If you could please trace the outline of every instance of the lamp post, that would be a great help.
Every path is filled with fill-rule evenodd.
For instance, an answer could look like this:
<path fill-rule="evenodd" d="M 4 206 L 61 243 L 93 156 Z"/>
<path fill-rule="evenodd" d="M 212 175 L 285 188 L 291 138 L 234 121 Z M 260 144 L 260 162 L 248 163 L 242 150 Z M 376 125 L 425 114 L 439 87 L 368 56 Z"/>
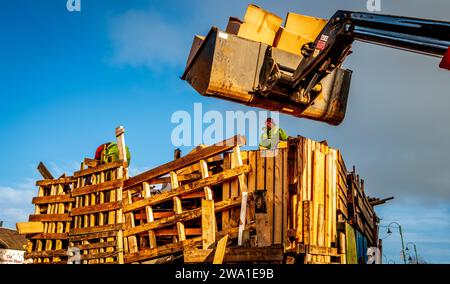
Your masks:
<path fill-rule="evenodd" d="M 405 265 L 406 263 L 405 248 L 404 243 L 402 230 L 401 225 L 396 222 L 391 222 L 388 226 L 387 225 L 388 229 L 387 233 L 390 234 L 393 232 L 390 229 L 391 225 L 395 224 L 399 230 L 401 241 L 402 247 L 402 251 L 403 261 Z"/>
<path fill-rule="evenodd" d="M 412 244 L 414 248 L 415 257 L 416 261 L 416 264 L 418 264 L 418 257 L 416 244 L 412 242 L 408 242 L 406 245 L 406 249 L 408 252 L 409 248 L 408 250 L 408 245 Z"/>

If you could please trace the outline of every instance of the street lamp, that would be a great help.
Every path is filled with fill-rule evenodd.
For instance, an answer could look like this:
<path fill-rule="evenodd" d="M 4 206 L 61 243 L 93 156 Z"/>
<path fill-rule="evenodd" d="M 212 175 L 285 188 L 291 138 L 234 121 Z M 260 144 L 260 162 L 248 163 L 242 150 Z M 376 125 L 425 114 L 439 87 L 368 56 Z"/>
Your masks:
<path fill-rule="evenodd" d="M 392 222 L 386 227 L 388 227 L 387 234 L 391 234 L 393 232 L 390 229 L 391 225 L 395 224 L 399 230 L 401 240 L 402 248 L 402 253 L 404 264 L 406 264 L 405 248 L 404 243 L 402 229 L 401 225 L 396 222 Z"/>
<path fill-rule="evenodd" d="M 418 264 L 418 257 L 416 244 L 412 242 L 408 242 L 406 245 L 406 251 L 410 250 L 408 248 L 408 247 L 411 243 L 412 244 L 414 248 L 415 257 L 416 261 L 416 264 Z"/>

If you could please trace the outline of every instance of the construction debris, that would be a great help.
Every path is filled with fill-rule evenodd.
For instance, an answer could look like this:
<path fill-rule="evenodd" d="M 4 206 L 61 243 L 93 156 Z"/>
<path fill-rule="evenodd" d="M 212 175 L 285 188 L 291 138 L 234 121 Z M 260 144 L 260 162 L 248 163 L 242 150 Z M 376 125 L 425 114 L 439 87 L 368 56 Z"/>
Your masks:
<path fill-rule="evenodd" d="M 65 178 L 37 181 L 38 195 L 32 201 L 36 208 L 28 223 L 17 223 L 18 230 L 28 238 L 28 249 L 25 257 L 36 263 L 174 263 L 352 263 L 357 263 L 357 238 L 355 234 L 360 234 L 366 246 L 378 246 L 378 218 L 364 192 L 364 187 L 354 171 L 348 173 L 339 151 L 304 137 L 289 138 L 286 149 L 242 151 L 241 146 L 246 145 L 245 137 L 238 135 L 215 145 L 199 147 L 185 156 L 175 155 L 175 160 L 132 177 L 128 177 L 128 165 L 124 156 L 125 142 L 123 129 L 117 132 L 120 160 L 105 163 L 85 158 L 80 170 Z"/>

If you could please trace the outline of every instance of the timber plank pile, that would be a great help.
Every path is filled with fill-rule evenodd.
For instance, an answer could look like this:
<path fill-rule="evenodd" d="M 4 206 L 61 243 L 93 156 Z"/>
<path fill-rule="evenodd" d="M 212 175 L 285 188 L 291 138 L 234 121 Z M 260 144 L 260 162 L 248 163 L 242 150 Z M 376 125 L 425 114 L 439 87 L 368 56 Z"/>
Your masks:
<path fill-rule="evenodd" d="M 326 141 L 317 142 L 301 136 L 289 138 L 287 147 L 271 150 L 261 149 L 244 151 L 245 137 L 239 135 L 210 146 L 200 146 L 184 156 L 175 150 L 174 160 L 132 177 L 128 176 L 128 165 L 125 155 L 124 128 L 116 130 L 119 148 L 119 160 L 107 162 L 85 159 L 80 169 L 71 176 L 56 180 L 38 181 L 39 196 L 32 201 L 36 204 L 36 211 L 27 223 L 17 223 L 29 240 L 28 256 L 35 263 L 58 263 L 71 262 L 66 251 L 78 251 L 81 264 L 139 263 L 143 264 L 164 263 L 330 263 L 355 263 L 356 242 L 355 232 L 367 240 L 366 245 L 376 246 L 377 242 L 378 219 L 364 191 L 364 183 L 354 171 L 348 173 L 340 152 L 328 146 Z M 28 229 L 30 225 L 43 227 L 42 232 Z"/>
<path fill-rule="evenodd" d="M 76 184 L 71 195 L 76 200 L 70 215 L 73 217 L 73 227 L 69 233 L 69 246 L 73 251 L 77 250 L 81 254 L 80 259 L 84 264 L 109 263 L 123 263 L 123 236 L 122 227 L 124 223 L 122 211 L 122 200 L 123 196 L 122 189 L 127 163 L 121 161 L 119 162 L 112 162 L 100 165 L 95 164 L 86 168 L 83 162 L 81 170 L 74 173 Z"/>
<path fill-rule="evenodd" d="M 38 196 L 33 198 L 32 202 L 35 206 L 34 214 L 30 215 L 28 223 L 18 223 L 18 232 L 26 235 L 29 241 L 25 258 L 33 261 L 33 263 L 43 263 L 54 264 L 67 262 L 67 252 L 69 232 L 72 220 L 73 219 L 70 214 L 74 199 L 70 196 L 74 180 L 70 177 L 67 178 L 63 177 L 59 179 L 48 179 L 35 182 L 38 187 Z"/>

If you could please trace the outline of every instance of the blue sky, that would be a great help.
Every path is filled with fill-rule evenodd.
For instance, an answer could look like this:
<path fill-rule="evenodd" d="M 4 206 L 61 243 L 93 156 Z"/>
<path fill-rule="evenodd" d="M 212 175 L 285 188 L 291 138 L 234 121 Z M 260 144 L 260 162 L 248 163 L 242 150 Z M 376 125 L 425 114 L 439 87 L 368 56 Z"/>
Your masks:
<path fill-rule="evenodd" d="M 199 96 L 180 78 L 194 34 L 206 34 L 213 24 L 224 29 L 229 16 L 243 16 L 248 1 L 119 1 L 81 0 L 82 12 L 68 13 L 65 0 L 3 1 L 0 11 L 0 99 L 0 128 L 2 132 L 0 143 L 1 168 L 0 175 L 0 220 L 5 220 L 6 227 L 14 227 L 15 222 L 25 220 L 32 210 L 31 199 L 36 193 L 34 183 L 39 177 L 35 169 L 39 161 L 44 161 L 55 175 L 74 171 L 84 157 L 92 156 L 97 145 L 113 138 L 114 128 L 119 125 L 127 127 L 126 140 L 132 151 L 132 172 L 138 172 L 172 159 L 171 132 L 175 126 L 170 121 L 172 113 L 178 110 L 192 111 L 194 102 L 202 102 L 204 110 L 249 110 L 242 106 Z M 416 242 L 420 255 L 429 262 L 450 263 L 450 170 L 448 146 L 450 142 L 448 107 L 450 103 L 448 73 L 436 68 L 439 60 L 357 42 L 346 64 L 354 73 L 346 120 L 339 128 L 281 115 L 281 123 L 290 135 L 302 135 L 319 140 L 327 139 L 330 145 L 341 149 L 349 169 L 354 163 L 365 180 L 368 194 L 381 197 L 396 196 L 395 200 L 376 209 L 385 225 L 394 220 L 404 225 L 405 241 Z M 324 1 L 253 1 L 283 17 L 290 11 L 328 18 L 338 9 L 366 10 L 366 0 Z M 424 1 L 414 0 L 382 1 L 382 13 L 447 20 L 450 3 L 445 0 Z M 400 262 L 400 246 L 398 233 L 384 239 L 386 259 Z"/>

